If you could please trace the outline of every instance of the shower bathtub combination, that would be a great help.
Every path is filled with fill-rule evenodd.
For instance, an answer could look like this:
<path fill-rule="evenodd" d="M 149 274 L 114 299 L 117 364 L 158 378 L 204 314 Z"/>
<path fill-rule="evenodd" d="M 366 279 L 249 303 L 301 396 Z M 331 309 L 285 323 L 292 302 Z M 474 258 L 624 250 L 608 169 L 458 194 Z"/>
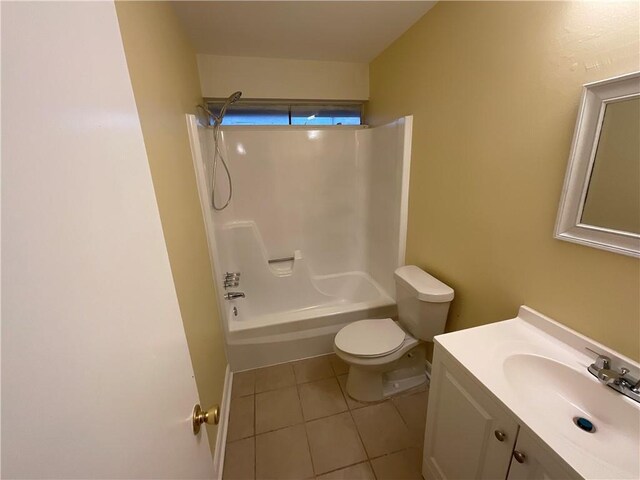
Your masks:
<path fill-rule="evenodd" d="M 194 115 L 188 115 L 187 120 L 199 193 L 231 370 L 240 371 L 332 352 L 334 335 L 348 323 L 366 318 L 394 317 L 396 313 L 393 271 L 404 262 L 405 251 L 412 117 L 404 117 L 381 127 L 221 126 L 219 148 L 227 162 L 233 186 L 233 195 L 228 207 L 220 211 L 212 209 L 212 171 L 214 140 L 212 129 L 201 126 Z M 220 204 L 229 196 L 229 183 L 224 175 L 217 174 L 214 196 Z M 228 299 L 224 296 L 230 292 L 244 293 L 244 297 Z M 225 276 L 228 272 L 233 278 L 225 289 Z"/>

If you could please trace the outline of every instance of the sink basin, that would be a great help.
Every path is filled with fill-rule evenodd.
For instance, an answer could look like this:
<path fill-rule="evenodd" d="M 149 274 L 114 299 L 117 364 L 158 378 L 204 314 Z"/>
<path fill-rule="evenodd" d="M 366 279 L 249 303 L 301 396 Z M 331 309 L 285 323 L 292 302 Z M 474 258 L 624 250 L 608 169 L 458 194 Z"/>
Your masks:
<path fill-rule="evenodd" d="M 639 467 L 637 446 L 640 441 L 640 408 L 614 390 L 602 384 L 585 370 L 582 371 L 544 356 L 533 354 L 512 354 L 505 358 L 503 364 L 505 379 L 520 401 L 540 416 L 544 416 L 558 434 L 563 436 L 584 453 L 601 459 L 603 463 L 617 470 L 639 474 Z M 581 429 L 573 422 L 575 417 L 583 417 L 592 422 L 595 427 L 595 432 L 588 432 Z M 616 459 L 610 462 L 603 459 Z"/>

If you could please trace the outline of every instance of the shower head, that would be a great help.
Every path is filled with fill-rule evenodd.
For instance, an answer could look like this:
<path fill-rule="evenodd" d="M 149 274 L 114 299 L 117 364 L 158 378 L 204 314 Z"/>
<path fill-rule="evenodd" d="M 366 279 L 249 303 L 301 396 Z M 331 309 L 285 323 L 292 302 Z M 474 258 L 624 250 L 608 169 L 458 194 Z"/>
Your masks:
<path fill-rule="evenodd" d="M 214 126 L 221 124 L 224 116 L 228 107 L 239 100 L 242 94 L 242 91 L 236 91 L 229 96 L 225 101 L 218 115 L 214 117 Z"/>
<path fill-rule="evenodd" d="M 242 95 L 242 93 L 241 91 L 237 91 L 233 93 L 228 97 L 227 101 L 230 104 L 234 103 L 239 100 Z"/>

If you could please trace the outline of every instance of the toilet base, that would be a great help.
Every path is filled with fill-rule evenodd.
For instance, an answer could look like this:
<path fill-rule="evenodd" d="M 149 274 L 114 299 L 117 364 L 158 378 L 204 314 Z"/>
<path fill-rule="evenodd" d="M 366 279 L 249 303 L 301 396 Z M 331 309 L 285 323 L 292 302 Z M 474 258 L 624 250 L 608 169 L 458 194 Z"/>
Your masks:
<path fill-rule="evenodd" d="M 378 401 L 423 384 L 427 381 L 425 361 L 425 345 L 420 345 L 407 352 L 399 359 L 387 365 L 379 365 L 373 368 L 350 364 L 346 387 L 347 393 L 356 400 L 368 402 Z"/>

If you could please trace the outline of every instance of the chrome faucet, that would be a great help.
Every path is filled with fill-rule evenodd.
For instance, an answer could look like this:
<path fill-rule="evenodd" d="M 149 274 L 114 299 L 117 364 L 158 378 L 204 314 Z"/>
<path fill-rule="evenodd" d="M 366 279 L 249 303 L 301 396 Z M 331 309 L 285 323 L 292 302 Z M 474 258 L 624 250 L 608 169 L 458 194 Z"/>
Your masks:
<path fill-rule="evenodd" d="M 227 300 L 233 300 L 237 298 L 245 298 L 245 293 L 241 292 L 229 292 L 225 294 L 224 297 Z"/>
<path fill-rule="evenodd" d="M 226 272 L 223 278 L 223 285 L 225 289 L 226 289 L 239 286 L 241 272 Z"/>
<path fill-rule="evenodd" d="M 598 355 L 594 363 L 590 364 L 587 370 L 605 385 L 634 400 L 640 403 L 640 379 L 634 379 L 627 374 L 631 371 L 625 367 L 621 367 L 619 371 L 611 369 L 611 357 L 605 356 L 588 348 L 586 349 Z"/>
<path fill-rule="evenodd" d="M 223 285 L 225 289 L 238 287 L 239 285 L 239 280 L 225 280 L 223 284 Z"/>

